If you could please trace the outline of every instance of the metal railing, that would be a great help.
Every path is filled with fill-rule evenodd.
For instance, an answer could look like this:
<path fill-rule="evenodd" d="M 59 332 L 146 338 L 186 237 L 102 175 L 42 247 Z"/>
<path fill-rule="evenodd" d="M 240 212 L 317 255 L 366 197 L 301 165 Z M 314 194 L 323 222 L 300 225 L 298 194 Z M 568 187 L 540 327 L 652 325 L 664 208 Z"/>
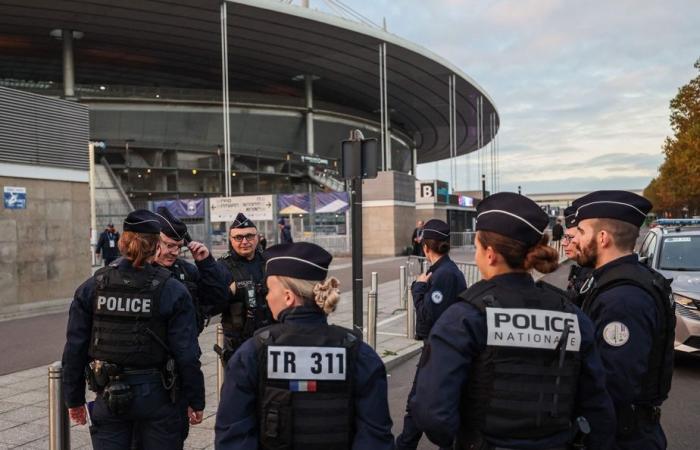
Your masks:
<path fill-rule="evenodd" d="M 70 450 L 70 426 L 67 408 L 63 400 L 62 381 L 62 363 L 58 361 L 51 364 L 48 368 L 48 378 L 49 440 L 49 450 Z"/>
<path fill-rule="evenodd" d="M 409 286 L 420 274 L 425 272 L 430 266 L 430 262 L 424 257 L 411 255 L 407 258 L 406 267 L 406 279 Z M 457 266 L 464 275 L 468 287 L 481 280 L 481 275 L 476 264 L 472 262 L 454 261 Z"/>
<path fill-rule="evenodd" d="M 457 248 L 474 246 L 474 240 L 476 233 L 474 232 L 450 232 L 450 248 Z"/>
<path fill-rule="evenodd" d="M 348 236 L 340 235 L 327 235 L 314 234 L 307 236 L 301 236 L 295 241 L 304 242 L 310 242 L 318 245 L 322 247 L 330 253 L 337 256 L 351 253 L 351 240 Z"/>

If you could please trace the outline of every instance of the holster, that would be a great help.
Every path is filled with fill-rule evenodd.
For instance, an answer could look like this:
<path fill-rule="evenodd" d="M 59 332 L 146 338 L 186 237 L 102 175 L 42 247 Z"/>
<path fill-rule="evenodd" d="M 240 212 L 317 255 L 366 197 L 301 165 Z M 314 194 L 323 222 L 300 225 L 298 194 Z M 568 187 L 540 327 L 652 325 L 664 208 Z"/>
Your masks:
<path fill-rule="evenodd" d="M 659 424 L 661 415 L 661 409 L 657 406 L 646 406 L 630 405 L 627 407 L 621 408 L 616 411 L 617 417 L 617 434 L 623 436 L 628 436 L 637 433 L 640 427 Z"/>
<path fill-rule="evenodd" d="M 131 386 L 122 380 L 119 375 L 114 377 L 110 377 L 110 379 L 102 394 L 108 408 L 112 414 L 119 416 L 128 412 L 133 400 L 133 394 Z"/>

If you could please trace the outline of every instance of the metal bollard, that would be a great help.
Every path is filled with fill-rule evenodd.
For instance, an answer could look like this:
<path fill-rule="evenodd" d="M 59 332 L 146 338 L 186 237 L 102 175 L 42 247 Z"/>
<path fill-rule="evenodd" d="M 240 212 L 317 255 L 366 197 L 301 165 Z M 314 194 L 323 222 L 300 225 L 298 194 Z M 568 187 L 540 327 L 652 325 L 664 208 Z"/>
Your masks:
<path fill-rule="evenodd" d="M 407 302 L 406 309 L 407 307 L 406 322 L 406 335 L 408 339 L 415 339 L 415 308 L 412 302 Z"/>
<path fill-rule="evenodd" d="M 49 397 L 48 401 L 49 413 L 49 450 L 70 450 L 70 427 L 67 408 L 63 400 L 62 383 L 62 364 L 59 360 L 48 366 L 48 391 Z"/>
<path fill-rule="evenodd" d="M 378 273 L 376 272 L 372 272 L 371 277 L 371 290 L 375 292 L 376 293 L 378 293 Z"/>
<path fill-rule="evenodd" d="M 426 259 L 422 261 L 421 266 L 421 273 L 426 273 L 429 267 L 427 259 Z"/>
<path fill-rule="evenodd" d="M 402 265 L 399 269 L 400 269 L 399 282 L 399 309 L 405 309 L 406 307 L 407 288 L 406 267 Z"/>
<path fill-rule="evenodd" d="M 368 308 L 367 331 L 367 343 L 371 348 L 376 350 L 377 322 L 377 290 L 371 290 L 368 294 Z M 373 272 L 373 277 L 375 274 Z"/>
<path fill-rule="evenodd" d="M 223 361 L 218 361 L 217 368 L 217 399 L 221 400 L 220 399 L 221 393 L 221 388 L 223 383 L 224 377 L 224 370 Z M 224 348 L 224 333 L 223 328 L 221 324 L 217 324 L 216 329 L 216 342 L 218 346 L 222 349 Z"/>

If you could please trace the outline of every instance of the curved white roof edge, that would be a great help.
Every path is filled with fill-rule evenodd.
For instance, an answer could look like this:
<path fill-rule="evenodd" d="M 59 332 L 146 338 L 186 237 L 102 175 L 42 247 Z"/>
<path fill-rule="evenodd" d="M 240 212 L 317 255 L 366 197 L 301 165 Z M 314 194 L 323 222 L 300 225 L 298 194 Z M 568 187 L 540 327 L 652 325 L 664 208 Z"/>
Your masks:
<path fill-rule="evenodd" d="M 240 4 L 304 18 L 369 36 L 407 49 L 434 61 L 448 69 L 476 88 L 490 103 L 500 118 L 496 104 L 486 91 L 474 80 L 460 69 L 442 57 L 419 45 L 390 33 L 369 26 L 364 24 L 309 8 L 292 4 L 287 4 L 273 0 L 224 0 L 228 3 Z"/>

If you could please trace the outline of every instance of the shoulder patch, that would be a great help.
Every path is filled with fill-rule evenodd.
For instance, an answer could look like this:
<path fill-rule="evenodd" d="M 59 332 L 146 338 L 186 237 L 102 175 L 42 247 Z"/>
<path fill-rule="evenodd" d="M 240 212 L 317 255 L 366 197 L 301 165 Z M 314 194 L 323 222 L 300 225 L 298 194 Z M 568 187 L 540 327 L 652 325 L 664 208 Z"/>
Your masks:
<path fill-rule="evenodd" d="M 630 335 L 629 330 L 627 326 L 620 322 L 616 321 L 608 323 L 604 328 L 603 333 L 603 338 L 608 345 L 615 347 L 620 347 L 624 345 L 628 342 Z"/>
<path fill-rule="evenodd" d="M 441 291 L 433 291 L 431 295 L 431 299 L 433 303 L 438 304 L 439 304 L 443 301 L 443 297 L 444 297 Z"/>

